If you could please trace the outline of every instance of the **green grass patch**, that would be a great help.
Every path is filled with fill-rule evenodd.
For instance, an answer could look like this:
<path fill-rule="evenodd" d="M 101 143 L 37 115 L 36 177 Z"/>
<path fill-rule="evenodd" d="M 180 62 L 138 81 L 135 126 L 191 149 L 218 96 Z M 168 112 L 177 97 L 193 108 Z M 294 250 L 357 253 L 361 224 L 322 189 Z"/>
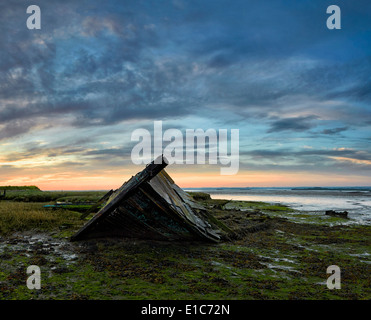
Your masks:
<path fill-rule="evenodd" d="M 55 201 L 68 202 L 95 202 L 97 201 L 106 194 L 106 191 L 43 191 L 31 189 L 21 190 L 16 189 L 7 191 L 5 196 L 0 199 L 13 201 L 18 202 L 51 202 Z"/>
<path fill-rule="evenodd" d="M 288 207 L 288 206 L 276 204 L 272 204 L 263 202 L 255 201 L 240 201 L 232 200 L 225 205 L 225 209 L 229 209 L 252 210 L 270 211 L 279 212 L 284 212 L 288 213 L 291 212 L 295 212 L 295 210 Z"/>
<path fill-rule="evenodd" d="M 8 235 L 16 232 L 20 232 L 32 230 L 37 231 L 58 231 L 62 229 L 75 229 L 81 226 L 83 222 L 79 219 L 80 215 L 78 213 L 61 209 L 51 210 L 44 208 L 42 203 L 29 203 L 1 201 L 0 204 L 0 235 Z"/>
<path fill-rule="evenodd" d="M 36 186 L 0 186 L 0 191 L 6 190 L 7 191 L 38 191 L 42 191 Z"/>

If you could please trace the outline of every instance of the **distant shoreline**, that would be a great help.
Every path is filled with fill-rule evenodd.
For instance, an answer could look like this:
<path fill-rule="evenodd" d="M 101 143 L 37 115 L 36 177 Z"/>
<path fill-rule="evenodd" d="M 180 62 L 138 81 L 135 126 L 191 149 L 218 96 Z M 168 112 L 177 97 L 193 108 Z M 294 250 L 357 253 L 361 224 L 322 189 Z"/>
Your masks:
<path fill-rule="evenodd" d="M 257 190 L 262 189 L 283 190 L 331 190 L 329 191 L 336 190 L 354 190 L 371 191 L 371 186 L 352 186 L 330 187 L 292 187 L 288 186 L 290 187 L 211 187 L 189 188 L 182 188 L 185 190 L 239 190 Z"/>

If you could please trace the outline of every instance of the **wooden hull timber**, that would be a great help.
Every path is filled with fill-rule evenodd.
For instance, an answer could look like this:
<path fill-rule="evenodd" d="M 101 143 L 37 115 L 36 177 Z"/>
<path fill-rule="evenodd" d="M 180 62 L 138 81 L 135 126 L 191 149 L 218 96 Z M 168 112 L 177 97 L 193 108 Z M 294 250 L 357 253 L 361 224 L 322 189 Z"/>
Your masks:
<path fill-rule="evenodd" d="M 76 233 L 72 236 L 71 241 L 77 241 L 91 238 L 108 237 L 123 237 L 144 239 L 192 241 L 196 240 L 217 242 L 221 239 L 220 230 L 208 220 L 207 215 L 203 214 L 206 210 L 199 204 L 193 201 L 189 195 L 176 185 L 164 169 L 167 165 L 167 160 L 162 157 L 154 161 L 144 169 L 125 183 L 111 195 L 103 208 Z"/>

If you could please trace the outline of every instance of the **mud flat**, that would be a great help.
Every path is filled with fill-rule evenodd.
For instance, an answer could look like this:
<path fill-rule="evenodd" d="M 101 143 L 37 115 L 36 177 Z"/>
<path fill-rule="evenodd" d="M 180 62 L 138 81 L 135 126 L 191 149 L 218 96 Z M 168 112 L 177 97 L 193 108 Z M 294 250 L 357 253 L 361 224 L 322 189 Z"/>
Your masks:
<path fill-rule="evenodd" d="M 344 225 L 341 218 L 316 216 L 281 206 L 258 202 L 213 200 L 202 194 L 194 194 L 195 198 L 209 208 L 214 217 L 234 231 L 229 239 L 215 244 L 199 242 L 177 242 L 108 238 L 72 242 L 68 240 L 86 221 L 79 220 L 79 214 L 71 211 L 49 211 L 40 204 L 30 203 L 31 209 L 58 216 L 44 224 L 40 221 L 10 232 L 5 226 L 7 221 L 1 220 L 2 230 L 0 241 L 0 299 L 68 299 L 116 299 L 252 299 L 256 300 L 267 299 L 319 299 L 367 300 L 371 298 L 370 256 L 371 240 L 371 227 L 366 225 Z M 28 265 L 38 265 L 41 270 L 41 290 L 29 290 L 26 285 Z M 338 265 L 341 270 L 341 289 L 329 290 L 325 284 L 329 275 L 325 272 L 330 265 Z M 0 211 L 10 204 L 2 201 L 0 205 Z"/>

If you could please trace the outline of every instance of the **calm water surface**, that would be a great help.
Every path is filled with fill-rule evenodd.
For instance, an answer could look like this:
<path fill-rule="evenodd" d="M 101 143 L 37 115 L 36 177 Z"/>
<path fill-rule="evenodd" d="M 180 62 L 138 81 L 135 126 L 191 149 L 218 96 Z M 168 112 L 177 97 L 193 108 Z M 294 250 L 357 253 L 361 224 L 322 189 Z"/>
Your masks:
<path fill-rule="evenodd" d="M 371 188 L 356 188 L 349 188 L 309 189 L 273 188 L 253 188 L 249 189 L 241 188 L 215 188 L 187 189 L 187 191 L 197 191 L 209 193 L 213 199 L 225 199 L 249 201 L 261 201 L 269 203 L 275 203 L 287 205 L 292 208 L 303 211 L 320 212 L 328 210 L 344 211 L 348 211 L 348 215 L 354 222 L 371 225 Z"/>

